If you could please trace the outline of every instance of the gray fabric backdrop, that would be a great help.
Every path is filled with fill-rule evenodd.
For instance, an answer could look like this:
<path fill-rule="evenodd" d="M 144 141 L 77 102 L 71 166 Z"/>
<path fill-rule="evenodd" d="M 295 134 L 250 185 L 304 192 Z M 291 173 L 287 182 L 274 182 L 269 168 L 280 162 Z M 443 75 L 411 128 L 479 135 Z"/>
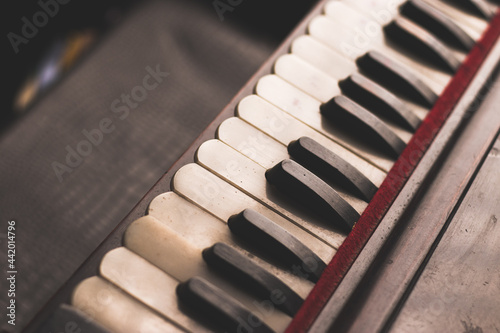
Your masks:
<path fill-rule="evenodd" d="M 252 21 L 257 23 L 260 17 L 247 17 L 247 22 L 239 25 L 229 19 L 221 22 L 210 2 L 179 1 L 147 1 L 136 8 L 123 24 L 106 36 L 87 58 L 26 116 L 7 131 L 0 139 L 0 214 L 1 268 L 5 262 L 7 221 L 16 220 L 17 262 L 17 324 L 14 331 L 19 331 L 125 215 L 222 109 L 277 46 L 280 40 L 264 34 L 252 34 Z M 104 118 L 112 120 L 114 131 L 103 136 L 102 141 L 71 173 L 63 173 L 61 183 L 53 170 L 52 162 L 65 163 L 66 147 L 76 148 L 85 137 L 82 131 L 95 129 Z M 113 101 L 143 84 L 147 65 L 154 69 L 158 66 L 170 74 L 135 107 L 123 121 L 112 109 Z M 226 16 L 242 14 L 245 9 L 243 4 Z M 0 296 L 3 317 L 6 294 Z M 6 278 L 1 278 L 1 291 L 6 290 Z M 1 328 L 12 330 L 3 319 Z"/>

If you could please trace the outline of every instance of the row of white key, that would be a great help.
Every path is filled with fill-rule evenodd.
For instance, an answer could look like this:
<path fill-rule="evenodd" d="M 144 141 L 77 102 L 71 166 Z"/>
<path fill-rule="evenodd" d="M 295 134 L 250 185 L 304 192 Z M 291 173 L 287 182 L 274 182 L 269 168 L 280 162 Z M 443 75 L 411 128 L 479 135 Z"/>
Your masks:
<path fill-rule="evenodd" d="M 228 217 L 250 208 L 268 218 L 305 244 L 327 263 L 347 236 L 343 233 L 324 225 L 271 191 L 265 179 L 265 171 L 284 159 L 290 158 L 286 148 L 290 142 L 304 136 L 310 137 L 355 166 L 378 187 L 382 182 L 395 160 L 378 153 L 375 149 L 344 135 L 335 133 L 319 112 L 320 105 L 341 93 L 338 81 L 357 71 L 354 59 L 373 48 L 381 50 L 414 70 L 439 94 L 450 79 L 450 75 L 428 67 L 396 51 L 386 44 L 380 30 L 368 44 L 357 48 L 357 53 L 348 54 L 339 46 L 354 39 L 352 21 L 365 25 L 376 17 L 379 29 L 398 14 L 381 1 L 361 0 L 330 1 L 325 7 L 325 14 L 314 18 L 309 25 L 309 35 L 299 37 L 292 44 L 291 53 L 276 60 L 274 75 L 263 77 L 256 86 L 256 94 L 245 98 L 238 105 L 235 117 L 227 120 L 219 127 L 216 140 L 206 142 L 197 151 L 196 164 L 186 165 L 177 172 L 172 180 L 172 191 L 154 198 L 148 209 L 148 215 L 132 223 L 125 235 L 124 246 L 111 251 L 101 260 L 100 277 L 93 277 L 83 281 L 74 291 L 72 303 L 107 328 L 117 332 L 203 332 L 211 330 L 188 315 L 178 305 L 176 291 L 178 284 L 194 276 L 202 276 L 225 290 L 254 312 L 274 331 L 283 331 L 292 319 L 280 311 L 263 311 L 254 298 L 213 273 L 203 261 L 201 251 L 220 241 L 230 245 L 282 280 L 304 299 L 313 287 L 311 282 L 263 258 L 256 257 L 242 246 L 234 237 L 227 226 Z M 456 20 L 476 40 L 487 25 L 483 20 L 475 19 L 440 1 L 430 3 Z M 367 203 L 339 187 L 334 189 L 360 213 L 366 208 Z M 389 123 L 390 128 L 407 143 L 413 134 L 397 125 Z M 412 111 L 421 119 L 425 117 L 427 109 L 405 99 Z"/>

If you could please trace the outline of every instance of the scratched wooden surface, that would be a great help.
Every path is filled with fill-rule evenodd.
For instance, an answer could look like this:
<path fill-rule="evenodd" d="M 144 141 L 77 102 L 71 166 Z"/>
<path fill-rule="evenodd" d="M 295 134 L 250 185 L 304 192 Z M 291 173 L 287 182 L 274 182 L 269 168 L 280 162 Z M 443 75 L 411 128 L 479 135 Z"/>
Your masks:
<path fill-rule="evenodd" d="M 500 137 L 496 142 L 454 217 L 392 328 L 392 332 L 465 332 L 469 333 L 492 332 L 500 332 L 500 321 L 499 317 L 500 305 L 500 225 L 498 221 L 500 214 Z"/>

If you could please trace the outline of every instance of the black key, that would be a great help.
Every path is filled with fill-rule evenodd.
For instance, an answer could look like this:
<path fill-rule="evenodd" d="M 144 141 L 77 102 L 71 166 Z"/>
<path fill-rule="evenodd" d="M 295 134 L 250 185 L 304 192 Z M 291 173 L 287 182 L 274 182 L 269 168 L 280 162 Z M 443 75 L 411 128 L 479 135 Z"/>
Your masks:
<path fill-rule="evenodd" d="M 438 37 L 442 40 L 467 52 L 471 50 L 475 43 L 475 41 L 464 31 L 447 16 L 435 8 L 420 0 L 410 0 L 400 7 L 401 14 L 410 19 Z"/>
<path fill-rule="evenodd" d="M 397 44 L 416 54 L 453 75 L 459 67 L 461 63 L 455 56 L 448 47 L 427 31 L 414 23 L 402 17 L 398 17 L 383 28 L 388 38 Z"/>
<path fill-rule="evenodd" d="M 347 78 L 339 82 L 339 86 L 344 94 L 364 107 L 377 114 L 386 117 L 412 131 L 415 131 L 419 126 L 421 121 L 406 105 L 403 101 L 383 87 L 363 75 L 355 73 Z"/>
<path fill-rule="evenodd" d="M 356 60 L 356 62 L 359 68 L 373 79 L 392 90 L 403 94 L 426 107 L 432 107 L 439 97 L 430 87 L 411 72 L 395 61 L 376 51 L 371 51 Z"/>
<path fill-rule="evenodd" d="M 315 213 L 321 216 L 334 225 L 344 231 L 350 231 L 360 217 L 356 210 L 338 194 L 335 190 L 313 173 L 294 161 L 290 160 L 284 160 L 272 168 L 266 171 L 265 175 L 268 182 L 284 194 L 294 199 L 298 202 L 309 208 Z"/>
<path fill-rule="evenodd" d="M 203 250 L 203 257 L 211 269 L 216 270 L 225 276 L 243 286 L 245 290 L 263 299 L 271 300 L 276 307 L 285 313 L 293 317 L 302 305 L 303 299 L 282 281 L 262 267 L 228 245 L 223 243 L 217 243 L 211 247 Z"/>
<path fill-rule="evenodd" d="M 270 328 L 259 318 L 252 313 L 247 308 L 224 291 L 205 280 L 199 277 L 194 277 L 183 283 L 179 284 L 176 290 L 180 303 L 185 306 L 194 313 L 219 325 L 229 332 L 236 332 L 243 327 L 249 326 L 245 321 L 251 318 L 252 328 L 252 332 L 267 333 L 275 332 Z"/>
<path fill-rule="evenodd" d="M 249 209 L 247 209 L 238 214 L 231 216 L 228 221 L 228 225 L 232 233 L 238 237 L 252 244 L 252 246 L 257 248 L 275 259 L 295 274 L 303 277 L 313 282 L 317 281 L 326 267 L 325 263 L 311 250 L 299 240 L 281 227 L 257 212 Z"/>
<path fill-rule="evenodd" d="M 363 140 L 368 144 L 374 143 L 380 150 L 385 152 L 394 157 L 398 157 L 404 149 L 406 145 L 384 122 L 370 112 L 343 95 L 335 97 L 328 102 L 322 105 L 320 109 L 322 114 L 329 119 L 340 124 L 355 135 Z"/>
<path fill-rule="evenodd" d="M 303 137 L 290 143 L 288 147 L 289 154 L 299 163 L 318 175 L 326 177 L 333 182 L 342 186 L 352 191 L 363 198 L 366 202 L 370 201 L 378 189 L 368 178 L 352 165 L 325 147 L 308 137 Z"/>
<path fill-rule="evenodd" d="M 57 308 L 54 312 L 38 330 L 38 332 L 83 332 L 104 333 L 108 333 L 110 332 L 85 314 L 76 309 L 71 306 L 64 304 Z"/>
<path fill-rule="evenodd" d="M 492 18 L 496 14 L 491 8 L 487 2 L 483 0 L 448 0 L 446 1 L 457 5 L 461 7 L 466 11 L 467 11 L 474 15 L 484 18 L 488 20 Z M 500 4 L 500 1 L 494 0 L 495 3 Z"/>

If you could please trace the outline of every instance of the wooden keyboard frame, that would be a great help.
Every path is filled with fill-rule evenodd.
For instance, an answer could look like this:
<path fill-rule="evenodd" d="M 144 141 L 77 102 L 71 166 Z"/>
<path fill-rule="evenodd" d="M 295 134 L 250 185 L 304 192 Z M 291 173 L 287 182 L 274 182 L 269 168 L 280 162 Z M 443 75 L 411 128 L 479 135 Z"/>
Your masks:
<path fill-rule="evenodd" d="M 286 332 L 303 332 L 308 330 L 355 260 L 404 185 L 443 124 L 464 92 L 496 41 L 500 33 L 500 14 L 497 14 L 491 22 L 488 29 L 469 55 L 416 133 L 391 170 L 388 176 L 354 228 L 336 254 L 288 328 Z M 273 66 L 277 58 L 289 52 L 290 46 L 294 39 L 306 33 L 307 27 L 311 19 L 322 12 L 323 7 L 327 0 L 321 0 L 314 7 L 239 92 L 192 144 L 188 150 L 178 159 L 131 211 L 114 229 L 40 311 L 24 330 L 33 333 L 56 309 L 61 303 L 69 303 L 72 292 L 78 283 L 84 279 L 98 274 L 100 261 L 107 252 L 122 245 L 123 234 L 131 223 L 144 215 L 150 202 L 158 195 L 170 191 L 170 183 L 175 172 L 184 165 L 194 162 L 195 151 L 204 142 L 214 138 L 218 126 L 225 120 L 234 116 L 235 108 L 241 99 L 253 93 L 257 82 L 262 76 L 273 73 Z M 419 158 L 415 158 L 414 152 L 418 152 Z"/>

